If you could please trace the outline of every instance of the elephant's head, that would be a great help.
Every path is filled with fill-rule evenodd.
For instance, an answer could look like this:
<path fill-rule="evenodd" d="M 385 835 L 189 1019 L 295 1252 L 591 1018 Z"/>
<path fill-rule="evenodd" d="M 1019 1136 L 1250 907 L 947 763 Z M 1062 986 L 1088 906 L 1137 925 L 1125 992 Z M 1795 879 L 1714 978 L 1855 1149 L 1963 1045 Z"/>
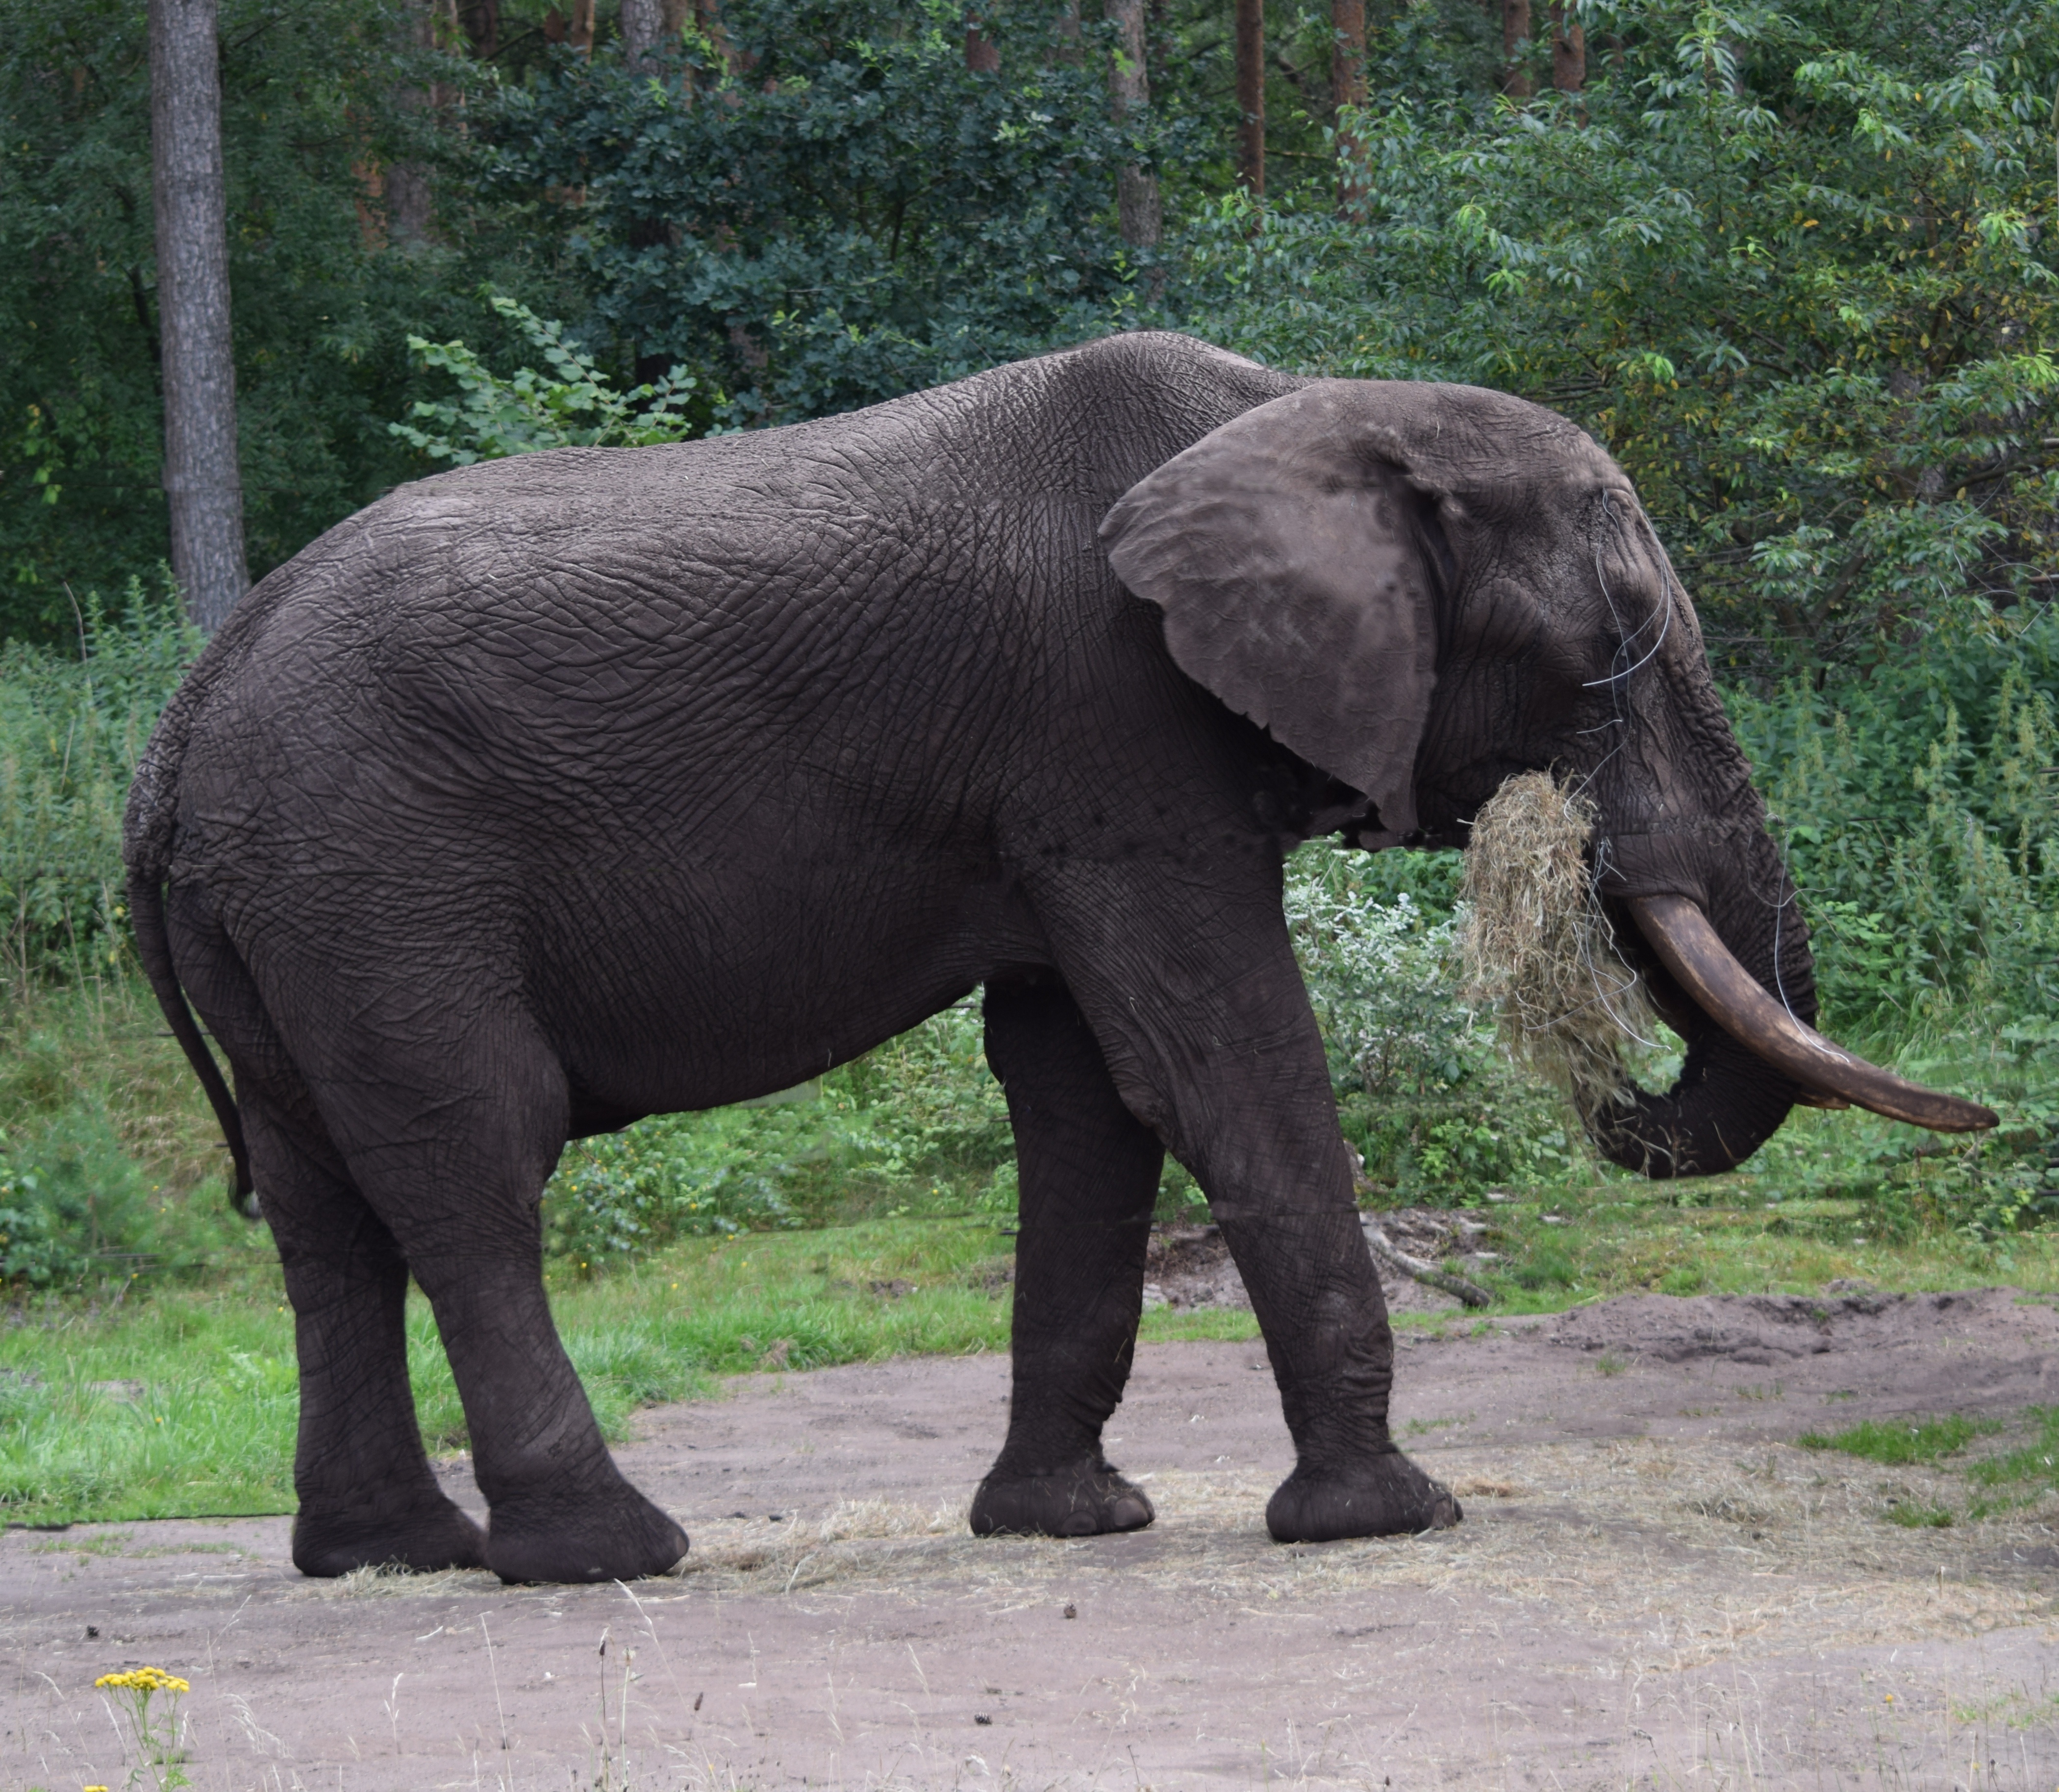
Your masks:
<path fill-rule="evenodd" d="M 1362 842 L 1464 845 L 1469 819 L 1511 775 L 1547 768 L 1579 782 L 1600 812 L 1592 850 L 1599 886 L 1660 1010 L 1688 1047 L 1677 1085 L 1589 1117 L 1598 1146 L 1614 1161 L 1659 1177 L 1718 1172 L 1756 1150 L 1796 1102 L 1861 1106 L 1943 1130 L 1993 1125 L 1989 1110 L 1901 1081 L 1818 1036 L 1813 962 L 1791 886 L 1711 678 L 1694 611 L 1623 472 L 1586 434 L 1558 415 L 1499 392 L 1446 384 L 1318 381 L 1242 415 L 1157 469 L 1118 502 L 1101 530 L 1118 577 L 1163 611 L 1168 649 L 1186 673 L 1301 757 L 1370 798 Z"/>

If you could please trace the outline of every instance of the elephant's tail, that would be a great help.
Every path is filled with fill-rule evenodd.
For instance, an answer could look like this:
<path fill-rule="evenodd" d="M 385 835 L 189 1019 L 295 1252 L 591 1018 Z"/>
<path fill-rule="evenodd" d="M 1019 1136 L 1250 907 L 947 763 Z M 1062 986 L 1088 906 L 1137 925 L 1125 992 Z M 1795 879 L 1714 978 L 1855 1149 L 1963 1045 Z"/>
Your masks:
<path fill-rule="evenodd" d="M 233 1160 L 235 1205 L 248 1217 L 254 1217 L 253 1190 L 247 1149 L 237 1105 L 184 994 L 171 954 L 165 926 L 162 882 L 149 868 L 131 866 L 127 883 L 132 923 L 141 963 L 169 1025 L 201 1083 L 220 1125 Z"/>
<path fill-rule="evenodd" d="M 208 661 L 218 656 L 212 649 L 166 706 L 136 771 L 125 816 L 123 850 L 131 921 L 141 962 L 171 1030 L 203 1087 L 222 1131 L 233 1163 L 234 1205 L 247 1217 L 256 1217 L 253 1183 L 238 1107 L 185 995 L 172 955 L 165 922 L 164 890 L 173 854 L 178 775 Z"/>

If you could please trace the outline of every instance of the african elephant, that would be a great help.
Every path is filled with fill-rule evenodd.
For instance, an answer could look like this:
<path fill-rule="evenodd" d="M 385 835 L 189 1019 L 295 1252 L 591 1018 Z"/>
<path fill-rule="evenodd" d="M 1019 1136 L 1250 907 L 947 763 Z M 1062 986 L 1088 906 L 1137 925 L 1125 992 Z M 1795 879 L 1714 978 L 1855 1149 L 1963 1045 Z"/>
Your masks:
<path fill-rule="evenodd" d="M 1196 1175 L 1250 1291 L 1298 1455 L 1266 1516 L 1282 1540 L 1408 1532 L 1456 1522 L 1457 1503 L 1396 1448 L 1387 1422 L 1393 1349 L 1316 1031 L 1281 915 L 1283 853 L 1309 836 L 1450 843 L 1507 775 L 1532 767 L 1583 774 L 1601 812 L 1597 862 L 1689 1045 L 1678 1086 L 1599 1121 L 1601 1149 L 1661 1177 L 1727 1167 L 1756 1149 L 1798 1098 L 1858 1100 L 1947 1126 L 1980 1125 L 1985 1112 L 1902 1085 L 1818 1040 L 1806 935 L 1705 663 L 1695 615 L 1623 473 L 1578 428 L 1525 401 L 1467 387 L 1293 379 L 1176 334 L 1133 334 L 1024 362 L 844 416 L 675 446 L 547 452 L 448 472 L 399 489 L 325 534 L 244 599 L 168 707 L 133 783 L 124 844 L 140 954 L 275 1234 L 296 1318 L 301 1384 L 293 1559 L 305 1573 L 484 1563 L 510 1580 L 594 1580 L 666 1570 L 687 1539 L 616 1471 L 554 1329 L 540 1277 L 539 1193 L 568 1138 L 781 1089 L 863 1052 L 983 985 L 987 1049 L 1014 1125 L 1022 1198 L 1007 1437 L 970 1513 L 975 1531 L 1082 1535 L 1148 1524 L 1153 1508 L 1100 1449 L 1132 1362 L 1149 1224 L 1165 1149 Z M 461 1394 L 491 1524 L 484 1535 L 437 1488 L 419 1435 L 403 1356 L 403 1293 L 411 1270 L 430 1301 Z M 194 1025 L 195 1010 L 229 1061 L 233 1098 Z"/>

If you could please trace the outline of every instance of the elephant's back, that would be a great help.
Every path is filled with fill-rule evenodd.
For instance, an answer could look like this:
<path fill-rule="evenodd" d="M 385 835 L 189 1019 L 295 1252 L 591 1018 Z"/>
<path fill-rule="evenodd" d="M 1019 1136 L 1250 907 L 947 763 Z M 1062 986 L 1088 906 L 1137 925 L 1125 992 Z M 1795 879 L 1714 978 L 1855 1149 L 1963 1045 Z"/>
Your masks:
<path fill-rule="evenodd" d="M 791 807 L 794 790 L 842 788 L 892 786 L 892 808 L 910 817 L 959 808 L 969 794 L 938 781 L 979 776 L 945 744 L 970 715 L 986 717 L 986 739 L 1006 751 L 997 719 L 1035 682 L 1041 603 L 1120 601 L 1093 538 L 1106 506 L 1143 472 L 1221 421 L 1294 383 L 1185 337 L 1137 336 L 1053 355 L 836 418 L 713 440 L 632 449 L 560 449 L 458 469 L 404 486 L 331 530 L 254 589 L 203 661 L 182 715 L 181 855 L 255 864 L 259 840 L 349 840 L 390 858 L 424 841 L 515 826 L 590 843 L 608 831 L 749 829 L 754 809 Z M 653 808 L 680 764 L 720 767 L 719 786 Z M 1077 619 L 1058 619 L 1050 640 L 1077 639 Z"/>

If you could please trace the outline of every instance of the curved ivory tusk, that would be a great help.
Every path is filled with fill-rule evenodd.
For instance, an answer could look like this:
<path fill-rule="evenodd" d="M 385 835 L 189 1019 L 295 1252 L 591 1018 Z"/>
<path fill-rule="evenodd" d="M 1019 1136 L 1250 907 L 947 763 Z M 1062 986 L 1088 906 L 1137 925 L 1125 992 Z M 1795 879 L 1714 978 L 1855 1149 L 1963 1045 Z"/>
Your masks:
<path fill-rule="evenodd" d="M 1698 905 L 1684 897 L 1632 898 L 1627 904 L 1639 928 L 1683 990 L 1714 1020 L 1742 1045 L 1804 1086 L 1803 1102 L 1823 1106 L 1859 1105 L 1889 1117 L 1940 1132 L 1969 1132 L 1994 1126 L 1999 1117 L 1985 1106 L 1917 1085 L 1848 1053 L 1787 1013 L 1730 952 Z"/>

